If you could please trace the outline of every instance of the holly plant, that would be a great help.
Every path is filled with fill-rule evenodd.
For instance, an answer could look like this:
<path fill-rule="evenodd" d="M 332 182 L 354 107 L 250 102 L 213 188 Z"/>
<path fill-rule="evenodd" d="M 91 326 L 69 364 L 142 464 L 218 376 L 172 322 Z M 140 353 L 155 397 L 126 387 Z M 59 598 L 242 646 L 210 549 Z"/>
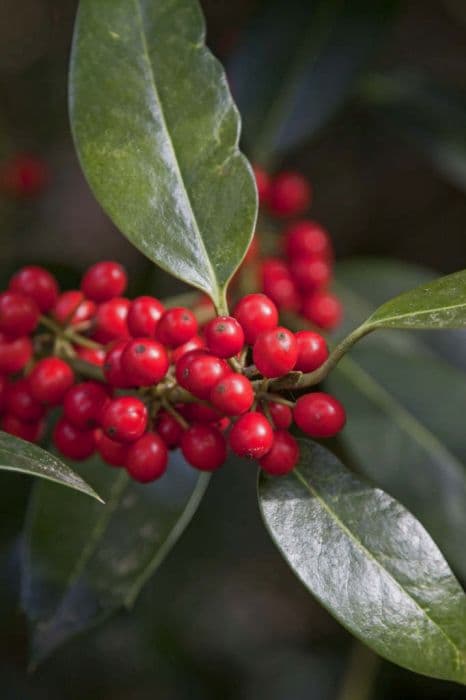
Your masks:
<path fill-rule="evenodd" d="M 0 298 L 1 467 L 39 476 L 29 507 L 24 541 L 22 603 L 30 622 L 33 665 L 39 663 L 61 643 L 124 606 L 129 608 L 196 512 L 212 473 L 222 468 L 234 470 L 241 458 L 258 472 L 258 501 L 264 524 L 284 558 L 307 589 L 352 634 L 385 658 L 418 673 L 466 684 L 466 596 L 455 574 L 465 580 L 466 474 L 460 460 L 465 404 L 457 369 L 440 358 L 450 336 L 399 332 L 466 328 L 466 270 L 436 280 L 418 269 L 418 287 L 407 289 L 414 273 L 397 264 L 346 263 L 335 270 L 332 240 L 324 227 L 307 215 L 314 195 L 309 181 L 296 171 L 271 172 L 264 155 L 274 122 L 266 121 L 253 169 L 239 149 L 240 121 L 222 66 L 206 47 L 203 19 L 197 0 L 81 0 L 75 27 L 69 82 L 71 127 L 82 168 L 98 202 L 122 233 L 151 261 L 191 287 L 177 297 L 161 300 L 148 294 L 128 299 L 125 267 L 108 259 L 86 270 L 79 289 L 60 290 L 53 274 L 33 264 L 16 271 Z M 444 406 L 453 402 L 455 416 L 444 419 Z"/>

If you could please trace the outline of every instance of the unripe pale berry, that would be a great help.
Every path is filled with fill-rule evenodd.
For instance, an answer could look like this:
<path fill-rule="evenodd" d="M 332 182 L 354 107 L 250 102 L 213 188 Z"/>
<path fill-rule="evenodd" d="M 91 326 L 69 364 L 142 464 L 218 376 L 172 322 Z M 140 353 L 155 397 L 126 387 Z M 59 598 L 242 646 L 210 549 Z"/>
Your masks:
<path fill-rule="evenodd" d="M 293 412 L 295 422 L 301 430 L 312 437 L 319 438 L 324 438 L 331 437 L 338 433 L 344 427 L 346 420 L 346 416 L 344 407 L 335 397 L 323 392 L 313 392 L 300 397 L 297 402 Z"/>
<path fill-rule="evenodd" d="M 262 375 L 269 378 L 281 376 L 289 372 L 294 368 L 297 358 L 297 345 L 295 337 L 293 333 L 284 327 L 276 327 L 274 329 L 262 332 L 258 337 L 253 348 L 253 359 L 257 368 Z"/>
<path fill-rule="evenodd" d="M 213 387 L 210 394 L 210 401 L 220 412 L 228 416 L 237 416 L 242 414 L 250 409 L 254 401 L 254 393 L 250 380 L 241 374 L 232 372 L 220 379 Z"/>
<path fill-rule="evenodd" d="M 103 261 L 95 264 L 88 268 L 82 279 L 81 288 L 85 296 L 95 302 L 100 303 L 107 301 L 115 297 L 121 297 L 125 292 L 127 285 L 127 276 L 125 270 L 119 263 L 112 261 Z"/>
<path fill-rule="evenodd" d="M 162 439 L 157 433 L 151 432 L 147 432 L 129 446 L 127 455 L 126 468 L 131 477 L 135 480 L 141 483 L 147 483 L 155 480 L 161 477 L 165 472 L 167 467 L 168 455 L 167 447 Z"/>
<path fill-rule="evenodd" d="M 299 449 L 298 444 L 294 437 L 286 430 L 278 430 L 274 432 L 274 438 L 272 446 L 268 453 L 260 459 L 260 467 L 267 473 L 274 476 L 280 476 L 285 475 L 293 469 L 298 461 L 299 457 Z"/>
<path fill-rule="evenodd" d="M 250 412 L 243 415 L 237 420 L 232 429 L 229 436 L 231 448 L 236 455 L 258 459 L 262 458 L 271 448 L 273 443 L 273 431 L 270 424 L 263 414 L 256 412 Z"/>
<path fill-rule="evenodd" d="M 199 424 L 193 425 L 184 432 L 181 444 L 182 453 L 188 463 L 201 471 L 215 471 L 223 464 L 226 458 L 226 442 L 224 437 L 218 429 L 211 425 Z"/>
<path fill-rule="evenodd" d="M 244 343 L 244 333 L 240 324 L 234 317 L 228 316 L 219 316 L 210 321 L 205 327 L 204 332 L 207 348 L 213 353 L 219 357 L 224 358 L 230 358 L 237 354 L 242 350 Z"/>
<path fill-rule="evenodd" d="M 271 329 L 277 326 L 278 320 L 278 311 L 273 301 L 263 294 L 249 294 L 242 298 L 235 307 L 233 315 L 240 324 L 244 333 L 246 343 L 253 344 L 261 332 Z"/>

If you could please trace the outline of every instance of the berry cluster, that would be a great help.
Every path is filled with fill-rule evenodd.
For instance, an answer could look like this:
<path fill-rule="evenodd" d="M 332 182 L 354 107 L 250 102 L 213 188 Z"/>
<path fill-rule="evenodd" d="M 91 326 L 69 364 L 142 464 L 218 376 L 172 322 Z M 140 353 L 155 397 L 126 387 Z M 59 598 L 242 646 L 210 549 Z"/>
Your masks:
<path fill-rule="evenodd" d="M 309 183 L 301 174 L 290 172 L 283 172 L 271 179 L 263 169 L 255 168 L 255 172 L 261 208 L 280 222 L 293 218 L 282 231 L 280 257 L 270 257 L 261 261 L 261 289 L 272 299 L 279 309 L 297 312 L 320 329 L 331 330 L 341 322 L 342 308 L 339 299 L 327 289 L 332 279 L 333 253 L 331 240 L 326 230 L 317 222 L 309 219 L 295 218 L 302 216 L 310 206 L 312 198 L 312 191 Z"/>
<path fill-rule="evenodd" d="M 182 306 L 168 308 L 150 295 L 130 300 L 124 296 L 127 284 L 126 271 L 117 263 L 108 261 L 92 265 L 83 276 L 79 289 L 61 292 L 54 277 L 40 266 L 23 267 L 11 278 L 8 289 L 0 295 L 0 425 L 3 430 L 29 441 L 39 441 L 43 433 L 47 411 L 62 407 L 53 430 L 53 445 L 66 457 L 79 461 L 97 452 L 108 465 L 125 468 L 136 481 L 147 482 L 159 478 L 167 468 L 168 451 L 179 447 L 188 463 L 199 470 L 214 471 L 224 463 L 229 448 L 238 456 L 254 458 L 271 475 L 287 474 L 298 461 L 298 443 L 288 430 L 293 422 L 305 433 L 317 438 L 334 436 L 345 424 L 345 411 L 337 400 L 321 391 L 302 394 L 295 402 L 288 392 L 274 392 L 274 381 L 292 372 L 313 373 L 329 357 L 326 342 L 320 334 L 306 329 L 295 333 L 280 325 L 277 306 L 268 295 L 257 293 L 247 295 L 238 301 L 231 316 L 213 316 L 201 326 L 193 310 Z"/>

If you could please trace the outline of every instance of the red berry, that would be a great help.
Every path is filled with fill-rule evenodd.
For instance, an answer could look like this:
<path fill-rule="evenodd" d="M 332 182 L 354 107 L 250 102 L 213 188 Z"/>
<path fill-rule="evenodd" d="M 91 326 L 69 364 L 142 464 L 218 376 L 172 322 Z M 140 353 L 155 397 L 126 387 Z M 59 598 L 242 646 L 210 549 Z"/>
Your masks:
<path fill-rule="evenodd" d="M 310 206 L 312 198 L 312 190 L 309 181 L 299 174 L 294 172 L 283 172 L 274 178 L 272 182 L 268 204 L 271 212 L 277 216 L 282 217 L 295 216 L 303 213 Z"/>
<path fill-rule="evenodd" d="M 157 299 L 150 296 L 140 296 L 132 301 L 128 313 L 127 322 L 129 331 L 133 337 L 154 337 L 157 324 L 161 317 L 164 311 L 164 305 Z"/>
<path fill-rule="evenodd" d="M 333 254 L 331 240 L 328 233 L 321 225 L 314 221 L 305 219 L 294 223 L 288 227 L 285 233 L 285 246 L 287 255 L 292 259 L 296 259 L 305 256 L 319 257 L 328 261 L 332 260 Z"/>
<path fill-rule="evenodd" d="M 312 292 L 328 285 L 331 279 L 332 273 L 330 265 L 327 261 L 317 257 L 307 256 L 293 259 L 290 266 L 291 274 L 299 289 L 303 292 Z"/>
<path fill-rule="evenodd" d="M 67 363 L 59 358 L 55 357 L 48 357 L 39 360 L 30 373 L 28 378 L 31 395 L 38 401 L 47 405 L 57 405 L 61 403 L 67 390 L 74 384 L 74 375 L 73 371 Z"/>
<path fill-rule="evenodd" d="M 130 386 L 130 383 L 126 374 L 122 366 L 122 355 L 129 342 L 129 341 L 125 339 L 123 340 L 115 341 L 110 347 L 106 353 L 103 368 L 104 376 L 108 383 L 115 387 L 122 388 L 126 388 Z"/>
<path fill-rule="evenodd" d="M 31 333 L 37 326 L 39 319 L 39 309 L 35 301 L 31 298 L 20 293 L 9 291 L 0 294 L 0 332 L 4 333 L 11 338 L 17 338 Z"/>
<path fill-rule="evenodd" d="M 38 442 L 41 438 L 45 429 L 45 425 L 43 421 L 33 421 L 27 422 L 23 421 L 11 414 L 5 414 L 1 419 L 0 424 L 0 428 L 4 431 L 21 439 L 31 442 Z"/>
<path fill-rule="evenodd" d="M 46 185 L 49 179 L 49 171 L 44 161 L 37 157 L 26 154 L 15 154 L 0 167 L 0 188 L 5 192 L 11 196 L 28 198 L 40 194 Z"/>
<path fill-rule="evenodd" d="M 295 337 L 297 342 L 298 354 L 297 361 L 295 367 L 296 371 L 309 372 L 313 371 L 322 365 L 328 357 L 329 353 L 325 339 L 319 334 L 311 331 L 304 330 L 296 332 Z"/>
<path fill-rule="evenodd" d="M 166 411 L 161 411 L 157 416 L 155 427 L 157 432 L 166 444 L 167 448 L 172 449 L 178 447 L 180 444 L 183 433 L 183 428 L 173 415 L 172 415 Z"/>
<path fill-rule="evenodd" d="M 35 301 L 41 312 L 47 312 L 54 306 L 58 298 L 59 292 L 58 284 L 53 276 L 44 268 L 37 266 L 27 266 L 20 269 L 10 280 L 9 289 L 14 292 L 18 292 L 30 297 Z"/>
<path fill-rule="evenodd" d="M 215 409 L 208 405 L 195 402 L 182 404 L 177 407 L 182 416 L 190 423 L 216 423 L 222 418 L 221 414 Z"/>
<path fill-rule="evenodd" d="M 302 310 L 304 317 L 319 327 L 326 330 L 331 330 L 340 324 L 342 319 L 343 311 L 340 300 L 333 294 L 326 292 L 316 292 L 305 300 Z"/>
<path fill-rule="evenodd" d="M 253 348 L 253 359 L 256 366 L 260 373 L 265 377 L 279 377 L 291 371 L 295 366 L 297 358 L 297 343 L 294 334 L 284 327 L 277 327 L 271 330 L 265 331 L 258 336 Z"/>
<path fill-rule="evenodd" d="M 182 452 L 187 462 L 194 467 L 202 471 L 215 471 L 225 462 L 226 456 L 226 442 L 221 432 L 213 426 L 202 424 L 195 424 L 185 431 L 182 438 L 181 446 Z"/>
<path fill-rule="evenodd" d="M 123 466 L 126 464 L 128 449 L 128 445 L 117 442 L 107 437 L 102 430 L 97 429 L 94 434 L 97 451 L 102 459 L 108 464 L 115 467 Z"/>
<path fill-rule="evenodd" d="M 207 346 L 210 351 L 219 357 L 226 358 L 232 357 L 240 352 L 244 345 L 244 333 L 242 327 L 236 319 L 230 316 L 220 316 L 210 321 L 206 326 L 204 332 Z"/>
<path fill-rule="evenodd" d="M 147 483 L 155 480 L 161 477 L 165 472 L 167 467 L 168 455 L 167 448 L 163 440 L 157 433 L 152 432 L 148 432 L 129 446 L 126 464 L 126 468 L 131 477 L 135 480 L 141 483 Z"/>
<path fill-rule="evenodd" d="M 313 392 L 300 397 L 297 402 L 293 412 L 295 422 L 301 430 L 312 437 L 319 438 L 332 437 L 344 427 L 346 420 L 345 410 L 342 404 L 335 398 L 328 394 L 321 392 Z"/>
<path fill-rule="evenodd" d="M 99 349 L 89 348 L 81 346 L 77 346 L 75 349 L 77 356 L 84 361 L 97 366 L 102 367 L 104 363 L 106 354 L 104 349 Z"/>
<path fill-rule="evenodd" d="M 271 426 L 267 419 L 259 412 L 251 412 L 243 415 L 237 420 L 232 429 L 230 435 L 230 445 L 233 452 L 240 456 L 260 459 L 269 451 L 273 443 L 273 431 Z"/>
<path fill-rule="evenodd" d="M 6 403 L 7 395 L 9 384 L 8 379 L 4 376 L 0 374 L 0 415 L 4 411 Z"/>
<path fill-rule="evenodd" d="M 43 405 L 34 399 L 30 392 L 28 380 L 23 378 L 13 384 L 10 384 L 6 393 L 6 411 L 22 421 L 29 422 L 39 421 L 44 416 L 45 412 Z"/>
<path fill-rule="evenodd" d="M 108 301 L 113 298 L 122 296 L 126 290 L 127 282 L 127 276 L 123 267 L 118 263 L 111 261 L 104 261 L 95 264 L 88 268 L 82 279 L 81 288 L 85 296 L 94 301 L 99 303 Z"/>
<path fill-rule="evenodd" d="M 157 341 L 146 338 L 138 338 L 129 342 L 124 349 L 121 358 L 121 367 L 126 376 L 129 383 L 134 386 L 150 386 L 159 382 L 166 374 L 169 367 L 169 362 L 168 355 L 163 345 Z"/>
<path fill-rule="evenodd" d="M 193 350 L 205 348 L 205 344 L 202 338 L 196 335 L 188 341 L 182 345 L 178 346 L 172 353 L 171 357 L 174 364 L 176 364 L 181 357 L 185 354 Z"/>
<path fill-rule="evenodd" d="M 92 455 L 95 449 L 94 430 L 79 430 L 64 417 L 60 417 L 53 431 L 53 442 L 57 449 L 66 457 L 73 460 L 82 460 L 86 459 Z"/>
<path fill-rule="evenodd" d="M 265 294 L 270 297 L 277 307 L 289 310 L 297 310 L 300 305 L 300 297 L 296 286 L 290 272 L 288 265 L 281 261 L 272 258 L 264 261 L 262 268 L 262 287 Z"/>
<path fill-rule="evenodd" d="M 145 431 L 147 426 L 148 414 L 147 409 L 141 400 L 130 396 L 123 396 L 111 400 L 104 408 L 101 419 L 101 424 L 104 431 L 107 436 L 116 441 L 125 443 L 137 440 Z"/>
<path fill-rule="evenodd" d="M 11 340 L 0 334 L 0 373 L 10 374 L 22 371 L 33 355 L 33 347 L 32 342 L 29 336 L 24 336 Z"/>
<path fill-rule="evenodd" d="M 95 381 L 88 381 L 76 384 L 69 389 L 65 395 L 63 404 L 64 410 L 64 415 L 68 421 L 80 430 L 89 429 L 98 425 L 100 421 L 101 414 L 104 406 L 109 400 L 108 392 L 103 384 Z"/>
<path fill-rule="evenodd" d="M 69 290 L 62 293 L 57 300 L 52 313 L 56 320 L 63 325 L 76 325 L 91 320 L 94 316 L 96 312 L 96 306 L 94 302 L 86 299 L 81 291 L 77 290 Z"/>
<path fill-rule="evenodd" d="M 250 409 L 254 401 L 254 392 L 250 381 L 244 376 L 238 373 L 230 373 L 218 381 L 211 390 L 210 397 L 211 402 L 219 411 L 228 416 L 237 416 L 242 414 Z"/>
<path fill-rule="evenodd" d="M 208 399 L 212 388 L 219 380 L 231 371 L 229 365 L 222 359 L 212 354 L 199 350 L 194 350 L 182 356 L 177 363 L 175 368 L 177 381 L 184 388 L 198 398 L 203 399 Z"/>
<path fill-rule="evenodd" d="M 259 204 L 262 206 L 268 202 L 270 196 L 271 186 L 271 181 L 270 177 L 267 172 L 258 166 L 254 166 L 253 169 L 255 177 L 258 194 Z"/>
<path fill-rule="evenodd" d="M 290 433 L 285 430 L 277 430 L 274 434 L 273 445 L 269 451 L 260 461 L 261 468 L 270 475 L 279 476 L 289 473 L 295 466 L 299 458 L 299 449 L 297 441 Z"/>
<path fill-rule="evenodd" d="M 97 309 L 95 320 L 95 327 L 93 335 L 97 341 L 105 344 L 121 338 L 129 338 L 129 333 L 127 323 L 127 317 L 130 304 L 129 300 L 125 298 L 116 297 L 101 304 Z"/>
<path fill-rule="evenodd" d="M 293 418 L 291 408 L 288 406 L 280 403 L 274 402 L 270 402 L 268 405 L 272 419 L 274 424 L 277 429 L 287 429 L 291 425 Z"/>
<path fill-rule="evenodd" d="M 156 330 L 156 338 L 163 344 L 171 348 L 175 348 L 189 341 L 192 337 L 196 335 L 198 328 L 197 320 L 192 311 L 184 307 L 174 307 L 164 312 L 158 323 Z"/>
<path fill-rule="evenodd" d="M 259 255 L 260 251 L 260 245 L 258 236 L 254 235 L 250 243 L 243 261 L 243 263 L 249 263 L 257 259 Z"/>
<path fill-rule="evenodd" d="M 250 294 L 242 298 L 236 306 L 233 315 L 240 324 L 244 332 L 246 343 L 253 344 L 261 332 L 271 329 L 277 326 L 278 320 L 278 311 L 274 303 L 265 294 Z"/>

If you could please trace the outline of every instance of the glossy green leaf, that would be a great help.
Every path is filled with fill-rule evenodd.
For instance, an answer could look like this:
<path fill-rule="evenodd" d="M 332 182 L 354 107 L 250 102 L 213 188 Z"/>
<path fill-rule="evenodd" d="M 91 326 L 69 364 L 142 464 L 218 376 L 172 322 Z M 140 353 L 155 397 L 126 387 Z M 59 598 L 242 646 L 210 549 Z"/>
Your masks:
<path fill-rule="evenodd" d="M 316 597 L 340 622 L 382 656 L 413 671 L 466 684 L 466 597 L 439 550 L 421 524 L 399 503 L 382 491 L 358 480 L 327 449 L 304 439 L 300 442 L 301 460 L 296 470 L 282 479 L 261 476 L 259 484 L 260 504 L 265 523 L 278 547 L 296 574 Z"/>
<path fill-rule="evenodd" d="M 371 329 L 382 328 L 433 329 L 466 327 L 466 269 L 440 278 L 405 292 L 383 304 L 367 320 L 365 325 Z"/>
<path fill-rule="evenodd" d="M 75 142 L 84 172 L 99 202 L 123 233 L 149 258 L 174 275 L 208 293 L 219 306 L 223 303 L 226 285 L 243 258 L 252 235 L 257 209 L 255 185 L 249 165 L 238 149 L 239 116 L 228 89 L 222 68 L 206 47 L 204 23 L 197 0 L 81 0 L 75 29 L 70 78 L 70 113 Z"/>
<path fill-rule="evenodd" d="M 276 0 L 263 3 L 264 10 L 255 17 L 250 27 L 241 39 L 228 67 L 233 91 L 243 118 L 245 136 L 250 151 L 256 160 L 267 166 L 273 158 L 281 155 L 315 133 L 341 104 L 349 92 L 393 11 L 397 3 L 391 0 L 375 3 L 364 0 Z"/>
<path fill-rule="evenodd" d="M 48 480 L 86 494 L 101 502 L 100 498 L 93 488 L 88 484 L 66 464 L 52 454 L 35 445 L 3 432 L 0 432 L 0 470 L 14 471 Z"/>
<path fill-rule="evenodd" d="M 38 485 L 33 495 L 28 515 L 22 571 L 22 605 L 29 619 L 32 631 L 32 664 L 38 664 L 58 646 L 75 634 L 101 621 L 121 607 L 131 605 L 149 576 L 154 572 L 175 543 L 195 512 L 210 478 L 188 467 L 179 454 L 173 454 L 169 468 L 163 478 L 153 484 L 141 485 L 131 481 L 124 470 L 113 469 L 93 459 L 82 470 L 106 497 L 106 505 L 98 507 L 92 502 L 81 499 L 61 498 L 54 486 L 47 484 Z"/>

